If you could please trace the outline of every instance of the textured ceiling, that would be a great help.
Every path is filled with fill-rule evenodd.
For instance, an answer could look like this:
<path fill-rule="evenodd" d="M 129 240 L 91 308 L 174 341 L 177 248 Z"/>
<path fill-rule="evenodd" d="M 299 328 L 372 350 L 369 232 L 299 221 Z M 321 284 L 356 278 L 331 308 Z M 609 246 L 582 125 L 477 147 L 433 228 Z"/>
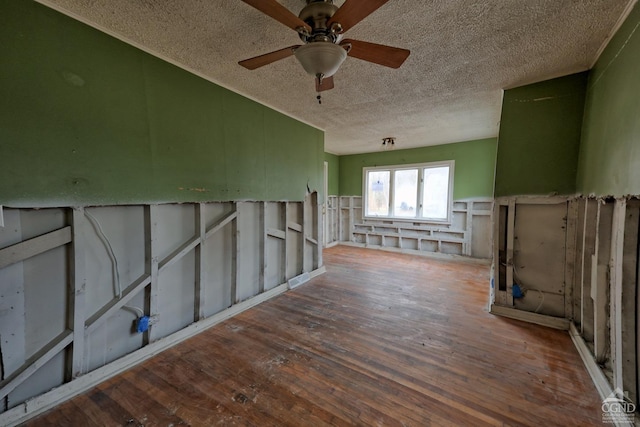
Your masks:
<path fill-rule="evenodd" d="M 237 61 L 300 43 L 296 33 L 239 0 L 38 0 L 43 3 L 71 15 L 224 86 L 325 131 L 325 149 L 337 155 L 380 150 L 383 136 L 397 137 L 396 148 L 416 147 L 497 136 L 500 117 L 501 90 L 589 69 L 631 0 L 391 0 L 348 32 L 350 38 L 410 49 L 411 55 L 400 69 L 391 69 L 349 57 L 335 76 L 335 89 L 323 93 L 323 105 L 317 103 L 313 77 L 306 74 L 295 58 L 291 57 L 253 71 L 239 67 Z M 280 0 L 282 4 L 296 14 L 307 3 L 303 0 Z"/>

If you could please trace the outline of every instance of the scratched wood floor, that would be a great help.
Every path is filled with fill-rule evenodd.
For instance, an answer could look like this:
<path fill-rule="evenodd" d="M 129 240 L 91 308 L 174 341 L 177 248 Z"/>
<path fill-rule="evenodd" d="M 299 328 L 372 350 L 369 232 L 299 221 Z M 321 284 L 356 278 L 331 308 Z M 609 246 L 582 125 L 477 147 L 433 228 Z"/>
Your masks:
<path fill-rule="evenodd" d="M 487 266 L 339 246 L 325 251 L 326 274 L 217 326 L 108 381 L 26 424 L 30 426 L 177 426 L 181 425 L 328 426 L 353 425 L 376 426 L 497 426 L 583 426 L 600 424 L 600 399 L 567 333 L 490 315 L 486 310 L 489 270 Z"/>

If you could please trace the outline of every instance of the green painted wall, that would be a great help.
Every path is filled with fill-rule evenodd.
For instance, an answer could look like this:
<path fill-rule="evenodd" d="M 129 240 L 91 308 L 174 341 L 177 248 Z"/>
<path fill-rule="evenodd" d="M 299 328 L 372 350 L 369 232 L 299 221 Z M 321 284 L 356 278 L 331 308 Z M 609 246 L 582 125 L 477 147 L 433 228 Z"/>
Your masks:
<path fill-rule="evenodd" d="M 200 78 L 34 2 L 19 0 L 0 0 L 0 55 L 2 62 L 0 69 L 0 204 L 11 206 L 38 206 L 213 201 L 220 200 L 303 200 L 308 185 L 322 193 L 323 183 L 324 136 L 322 132 Z"/>
<path fill-rule="evenodd" d="M 640 30 L 640 4 L 636 4 L 633 10 L 600 57 L 591 73 L 588 85 L 583 132 L 583 136 L 578 165 L 577 190 L 584 194 L 609 195 L 620 196 L 629 194 L 640 195 Z"/>
<path fill-rule="evenodd" d="M 363 167 L 390 165 L 396 165 L 448 160 L 455 160 L 454 195 L 454 200 L 477 197 L 492 197 L 496 152 L 496 138 L 486 139 L 412 149 L 385 151 L 363 154 L 339 156 L 340 164 L 339 168 L 340 180 L 340 195 L 362 195 L 362 189 Z"/>
<path fill-rule="evenodd" d="M 340 194 L 339 191 L 339 156 L 325 152 L 324 157 L 324 161 L 328 163 L 328 195 L 336 195 Z"/>
<path fill-rule="evenodd" d="M 587 79 L 588 73 L 585 72 L 508 90 L 504 94 L 500 129 L 499 133 L 495 188 L 495 197 L 515 195 L 532 195 L 573 194 L 576 190 L 576 175 Z"/>

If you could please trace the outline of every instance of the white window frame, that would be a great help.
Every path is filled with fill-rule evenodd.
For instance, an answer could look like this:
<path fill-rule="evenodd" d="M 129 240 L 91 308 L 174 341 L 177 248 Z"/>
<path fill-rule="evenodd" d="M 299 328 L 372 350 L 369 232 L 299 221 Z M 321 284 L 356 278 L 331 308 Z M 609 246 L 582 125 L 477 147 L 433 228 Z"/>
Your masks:
<path fill-rule="evenodd" d="M 411 222 L 431 223 L 450 224 L 452 219 L 453 193 L 455 162 L 453 159 L 446 161 L 441 161 L 424 163 L 400 165 L 393 165 L 369 167 L 363 167 L 363 174 L 362 213 L 364 219 L 373 220 L 389 220 Z M 424 170 L 431 168 L 441 167 L 444 166 L 449 166 L 449 171 L 447 219 L 435 218 L 428 218 L 422 217 L 423 201 L 423 190 Z M 395 171 L 405 170 L 418 169 L 418 177 L 417 196 L 418 208 L 416 212 L 416 217 L 399 217 L 394 215 L 394 184 Z M 368 197 L 368 176 L 370 171 L 390 171 L 389 205 L 388 209 L 389 215 L 385 216 L 379 215 L 367 215 Z"/>

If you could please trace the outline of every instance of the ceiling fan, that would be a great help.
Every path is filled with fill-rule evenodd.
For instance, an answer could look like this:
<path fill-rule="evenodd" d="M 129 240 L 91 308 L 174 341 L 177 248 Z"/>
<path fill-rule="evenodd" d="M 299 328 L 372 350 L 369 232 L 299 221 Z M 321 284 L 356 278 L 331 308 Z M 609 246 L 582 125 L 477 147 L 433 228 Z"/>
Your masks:
<path fill-rule="evenodd" d="M 307 0 L 307 4 L 297 16 L 275 0 L 241 0 L 297 32 L 304 44 L 291 46 L 238 62 L 242 67 L 253 70 L 290 56 L 295 55 L 307 73 L 315 76 L 317 93 L 334 88 L 333 76 L 348 55 L 366 61 L 393 68 L 399 68 L 409 55 L 409 50 L 351 39 L 342 39 L 343 34 L 373 12 L 385 4 L 388 0 L 346 0 L 340 8 L 334 5 L 332 0 Z"/>

